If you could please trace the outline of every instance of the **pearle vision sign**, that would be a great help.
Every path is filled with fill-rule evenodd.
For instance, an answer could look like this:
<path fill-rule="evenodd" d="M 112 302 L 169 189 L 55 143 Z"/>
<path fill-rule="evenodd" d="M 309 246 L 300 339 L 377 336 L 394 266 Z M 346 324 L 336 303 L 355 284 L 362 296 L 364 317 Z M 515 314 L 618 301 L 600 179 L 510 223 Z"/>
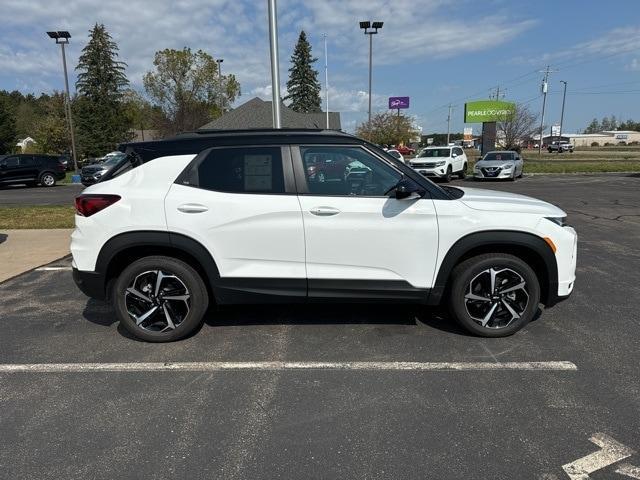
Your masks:
<path fill-rule="evenodd" d="M 503 121 L 515 113 L 515 103 L 495 100 L 483 100 L 479 101 L 469 102 L 465 104 L 465 123 L 477 123 Z"/>

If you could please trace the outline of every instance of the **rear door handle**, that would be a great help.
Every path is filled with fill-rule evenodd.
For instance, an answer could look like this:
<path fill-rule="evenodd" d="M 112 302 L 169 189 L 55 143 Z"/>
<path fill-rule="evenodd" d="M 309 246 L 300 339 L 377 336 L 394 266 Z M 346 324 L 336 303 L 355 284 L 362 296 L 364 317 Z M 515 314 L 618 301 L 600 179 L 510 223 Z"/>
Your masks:
<path fill-rule="evenodd" d="M 337 209 L 332 207 L 321 206 L 319 207 L 315 207 L 310 210 L 310 213 L 317 216 L 332 216 L 340 213 L 340 210 Z"/>
<path fill-rule="evenodd" d="M 177 207 L 177 208 L 180 212 L 187 213 L 202 213 L 208 211 L 208 207 L 204 205 L 198 204 L 184 204 Z"/>

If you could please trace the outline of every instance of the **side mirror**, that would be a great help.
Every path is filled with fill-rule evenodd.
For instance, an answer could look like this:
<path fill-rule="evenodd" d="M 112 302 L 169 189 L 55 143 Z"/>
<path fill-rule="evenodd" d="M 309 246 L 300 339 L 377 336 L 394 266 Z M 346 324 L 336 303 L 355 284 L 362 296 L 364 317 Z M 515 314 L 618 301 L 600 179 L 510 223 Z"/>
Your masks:
<path fill-rule="evenodd" d="M 414 182 L 408 179 L 401 179 L 397 184 L 394 189 L 395 193 L 395 198 L 399 200 L 404 199 L 410 199 L 417 198 L 422 196 L 422 192 L 419 186 Z"/>

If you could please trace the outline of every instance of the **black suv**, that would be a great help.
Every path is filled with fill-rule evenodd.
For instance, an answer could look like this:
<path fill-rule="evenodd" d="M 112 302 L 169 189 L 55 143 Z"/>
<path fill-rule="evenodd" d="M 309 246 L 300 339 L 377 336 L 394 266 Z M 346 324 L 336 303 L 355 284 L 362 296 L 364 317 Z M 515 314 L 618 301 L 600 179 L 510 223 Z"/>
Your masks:
<path fill-rule="evenodd" d="M 60 161 L 60 157 L 56 156 L 25 154 L 12 154 L 0 156 L 0 185 L 17 184 L 21 184 L 34 185 L 39 184 L 46 187 L 54 186 L 56 182 L 65 178 L 65 167 Z"/>

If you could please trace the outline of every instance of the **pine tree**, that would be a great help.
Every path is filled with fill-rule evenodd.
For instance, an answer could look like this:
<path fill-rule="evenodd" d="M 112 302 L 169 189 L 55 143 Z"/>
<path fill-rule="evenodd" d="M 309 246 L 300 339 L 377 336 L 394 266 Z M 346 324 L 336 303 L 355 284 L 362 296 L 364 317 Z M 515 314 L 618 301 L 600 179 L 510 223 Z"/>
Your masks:
<path fill-rule="evenodd" d="M 320 86 L 318 79 L 318 73 L 313 67 L 313 63 L 317 62 L 317 58 L 313 58 L 311 52 L 311 46 L 308 41 L 305 32 L 301 31 L 299 38 L 291 58 L 292 67 L 289 70 L 290 74 L 287 84 L 288 96 L 284 98 L 291 100 L 290 108 L 297 112 L 305 113 L 321 111 Z"/>
<path fill-rule="evenodd" d="M 81 153 L 90 156 L 103 155 L 114 149 L 119 142 L 128 140 L 129 121 L 124 113 L 122 98 L 124 90 L 129 83 L 125 74 L 126 63 L 118 61 L 118 48 L 103 24 L 96 24 L 89 32 L 89 41 L 83 50 L 76 68 L 79 72 L 76 84 L 78 96 L 74 103 L 74 107 Z"/>

